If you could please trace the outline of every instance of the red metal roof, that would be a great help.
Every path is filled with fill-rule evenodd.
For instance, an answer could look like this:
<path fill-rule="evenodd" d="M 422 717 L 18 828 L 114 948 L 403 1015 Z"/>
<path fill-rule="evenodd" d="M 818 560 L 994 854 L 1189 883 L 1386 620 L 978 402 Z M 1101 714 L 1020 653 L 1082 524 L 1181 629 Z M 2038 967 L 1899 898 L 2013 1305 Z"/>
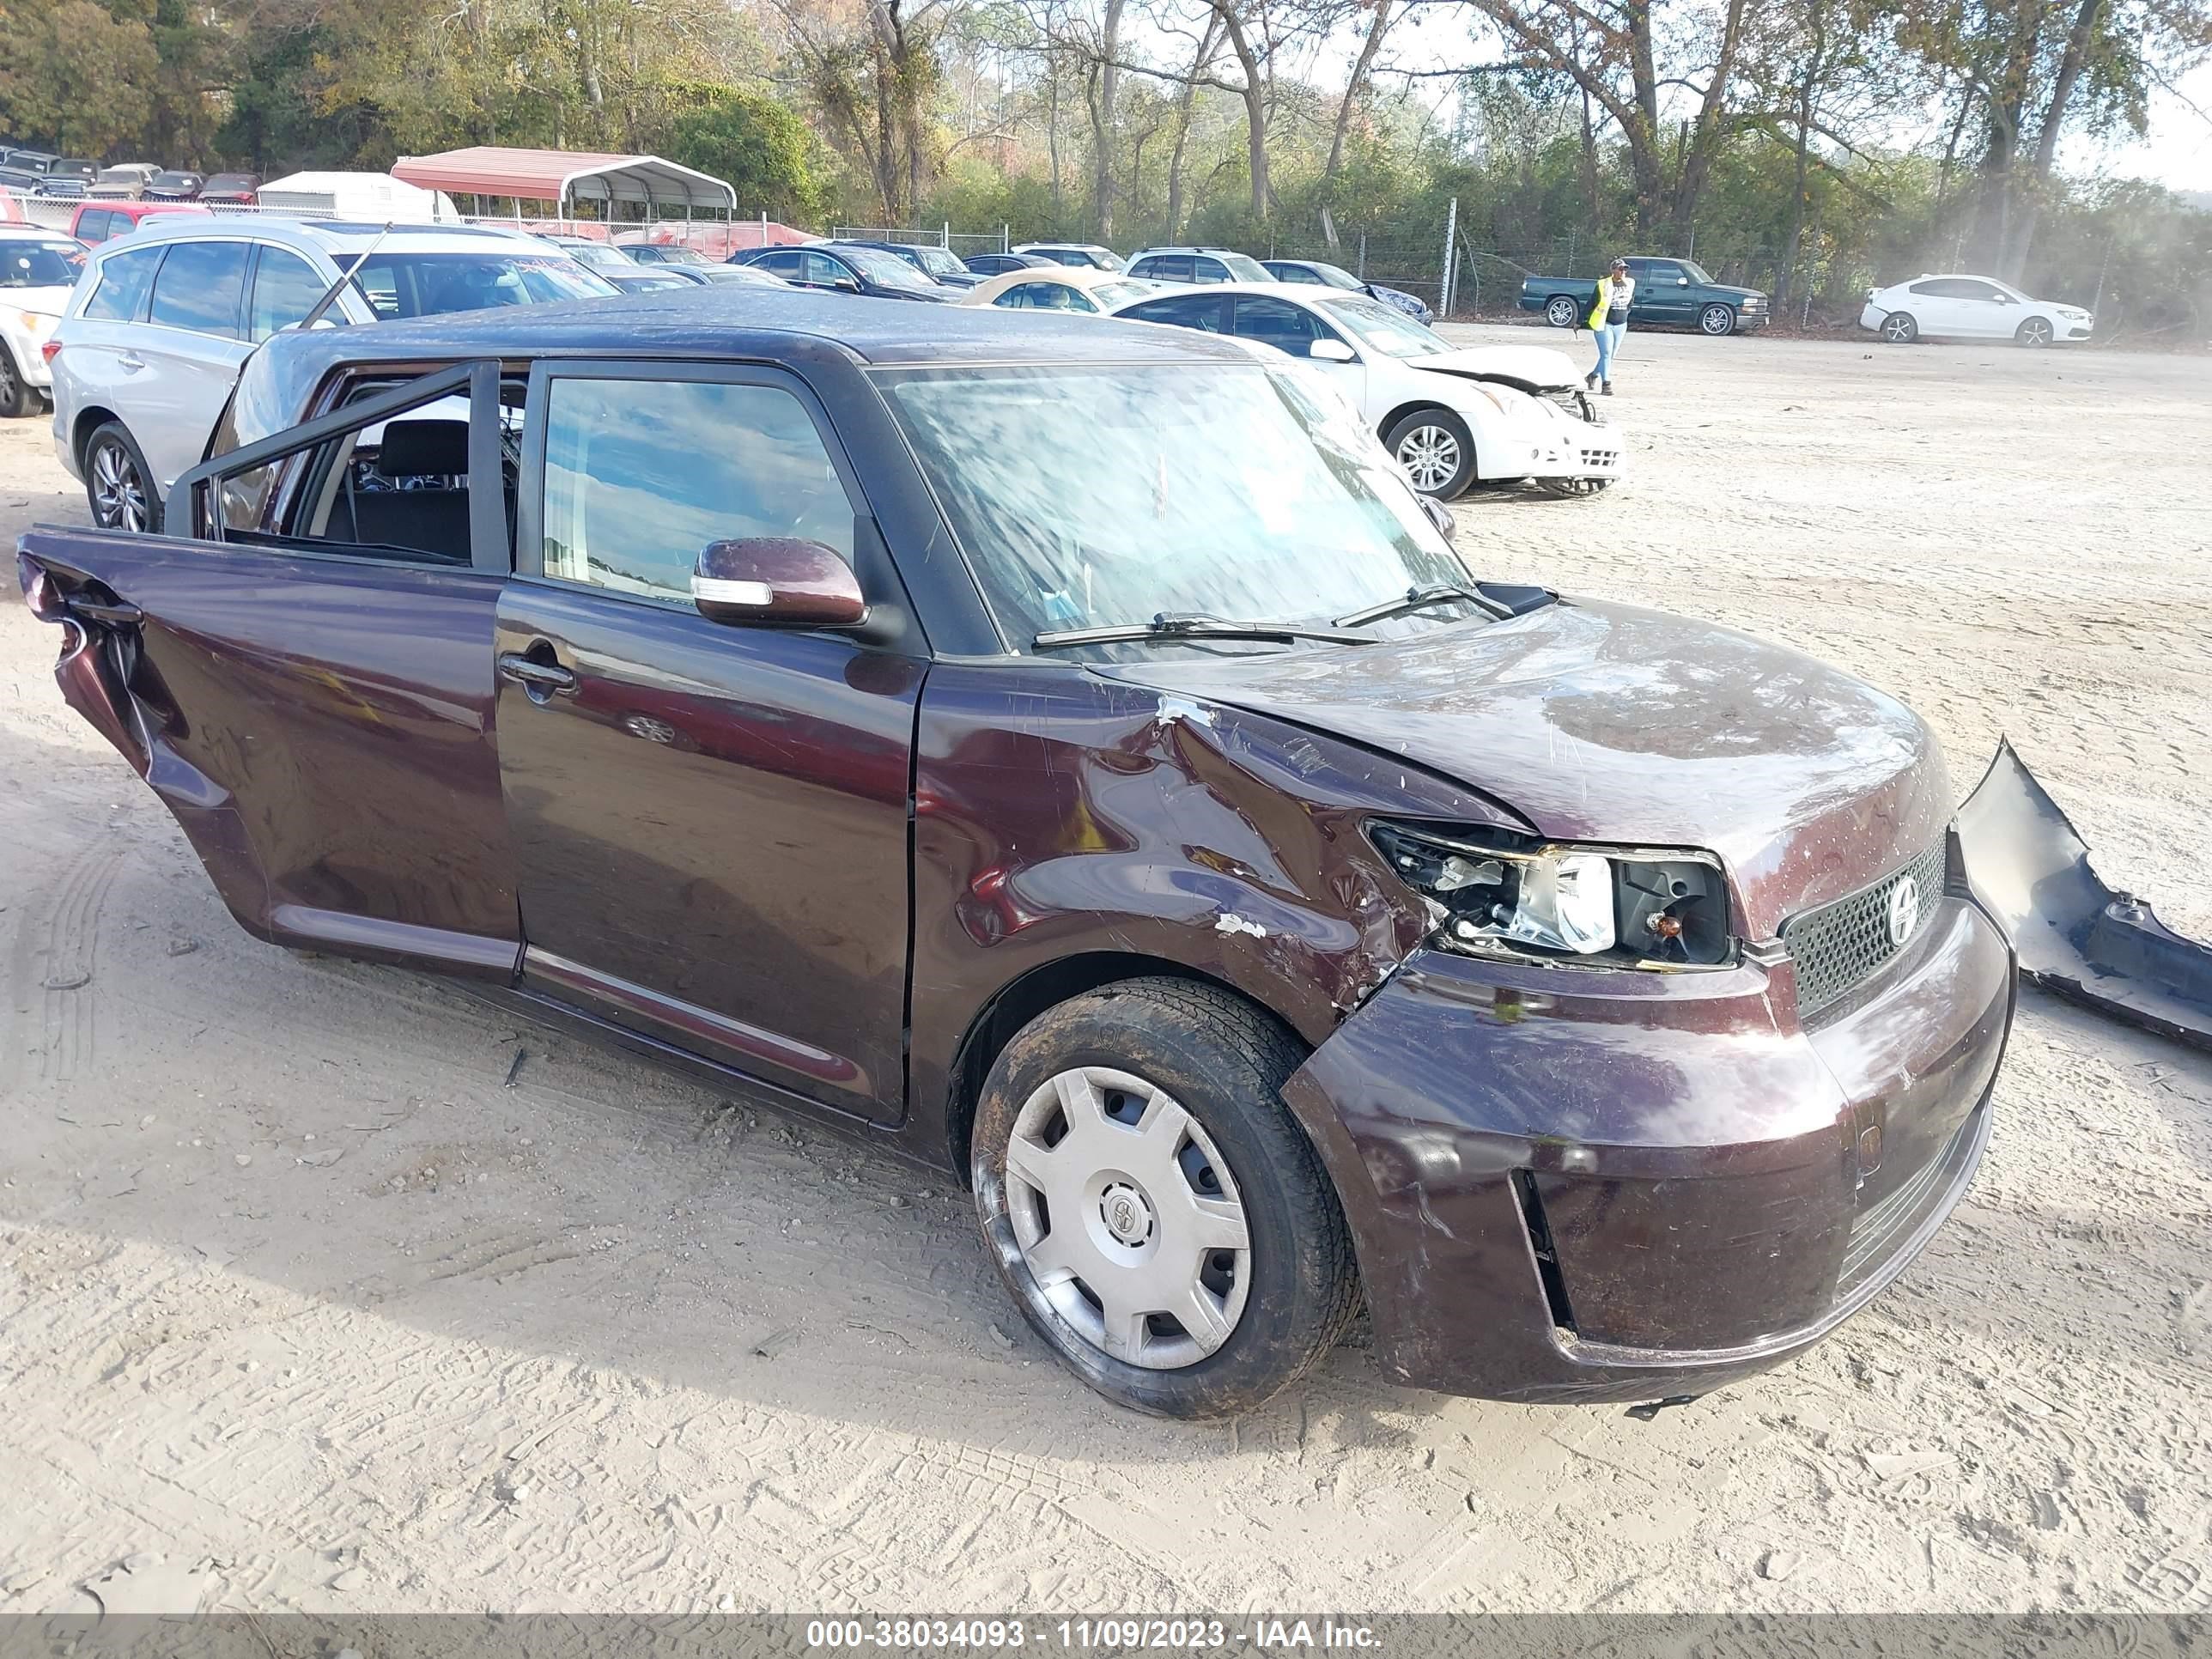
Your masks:
<path fill-rule="evenodd" d="M 565 204 L 580 201 L 615 202 L 732 209 L 735 192 L 726 181 L 655 156 L 478 146 L 419 157 L 404 157 L 391 169 L 393 177 L 423 188 Z"/>

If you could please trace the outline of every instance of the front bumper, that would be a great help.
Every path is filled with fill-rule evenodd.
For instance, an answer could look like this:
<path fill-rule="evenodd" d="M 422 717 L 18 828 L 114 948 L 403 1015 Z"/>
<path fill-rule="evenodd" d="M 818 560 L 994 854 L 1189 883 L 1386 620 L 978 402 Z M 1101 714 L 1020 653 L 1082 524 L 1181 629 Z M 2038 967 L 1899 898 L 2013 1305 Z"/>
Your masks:
<path fill-rule="evenodd" d="M 1771 313 L 1765 308 L 1753 309 L 1741 308 L 1737 310 L 1736 327 L 1739 331 L 1759 328 L 1766 325 L 1771 319 Z"/>
<path fill-rule="evenodd" d="M 2013 1014 L 2013 957 L 2002 931 L 1963 890 L 1948 892 L 1911 943 L 1864 986 L 1807 1029 L 1796 1019 L 1794 970 L 1786 961 L 1694 974 L 1631 974 L 1479 961 L 1431 949 L 1418 952 L 1291 1079 L 1285 1095 L 1320 1136 L 1352 1229 L 1382 1365 L 1398 1381 L 1452 1393 L 1530 1402 L 1641 1401 L 1702 1393 L 1780 1362 L 1818 1340 L 1876 1295 L 1924 1246 L 1969 1184 L 1990 1133 L 1989 1098 Z"/>
<path fill-rule="evenodd" d="M 1526 477 L 1618 480 L 1626 475 L 1627 455 L 1619 428 L 1605 423 L 1578 419 L 1554 404 L 1547 406 L 1551 418 L 1513 433 L 1508 451 L 1512 468 L 1525 466 Z"/>

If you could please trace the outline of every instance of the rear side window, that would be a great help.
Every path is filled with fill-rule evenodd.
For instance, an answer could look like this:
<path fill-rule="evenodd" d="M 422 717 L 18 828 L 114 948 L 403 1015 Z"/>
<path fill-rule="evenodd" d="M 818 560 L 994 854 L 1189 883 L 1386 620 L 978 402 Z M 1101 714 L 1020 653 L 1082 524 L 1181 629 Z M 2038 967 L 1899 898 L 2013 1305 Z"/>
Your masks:
<path fill-rule="evenodd" d="M 1192 262 L 1193 279 L 1200 283 L 1223 283 L 1228 280 L 1229 274 L 1225 266 L 1219 261 L 1206 258 L 1200 258 Z"/>
<path fill-rule="evenodd" d="M 173 245 L 155 278 L 147 319 L 152 323 L 211 336 L 237 337 L 249 245 L 235 241 L 191 241 Z"/>
<path fill-rule="evenodd" d="M 687 605 L 697 555 L 711 541 L 751 537 L 799 538 L 822 543 L 852 558 L 854 513 L 809 412 L 794 395 L 775 386 L 702 383 L 557 378 L 550 384 L 545 429 L 543 568 L 547 577 Z"/>
<path fill-rule="evenodd" d="M 1193 281 L 1191 259 L 1187 256 L 1157 256 L 1140 262 L 1131 274 L 1150 279 L 1178 282 Z"/>
<path fill-rule="evenodd" d="M 1310 356 L 1312 343 L 1329 332 L 1308 311 L 1283 301 L 1267 297 L 1242 296 L 1236 301 L 1234 332 L 1240 337 L 1266 343 L 1294 356 Z"/>
<path fill-rule="evenodd" d="M 1200 295 L 1183 295 L 1161 299 L 1121 312 L 1122 317 L 1149 322 L 1165 324 L 1215 332 L 1224 332 L 1222 317 L 1225 307 L 1219 298 Z"/>
<path fill-rule="evenodd" d="M 329 284 L 306 260 L 289 250 L 265 246 L 261 248 L 254 275 L 249 319 L 249 337 L 257 343 L 304 319 Z"/>
<path fill-rule="evenodd" d="M 82 212 L 76 220 L 73 234 L 81 240 L 94 243 L 106 240 L 112 213 L 102 209 Z"/>
<path fill-rule="evenodd" d="M 82 313 L 85 319 L 105 320 L 131 320 L 138 314 L 163 249 L 149 246 L 117 252 L 102 260 L 98 284 Z"/>

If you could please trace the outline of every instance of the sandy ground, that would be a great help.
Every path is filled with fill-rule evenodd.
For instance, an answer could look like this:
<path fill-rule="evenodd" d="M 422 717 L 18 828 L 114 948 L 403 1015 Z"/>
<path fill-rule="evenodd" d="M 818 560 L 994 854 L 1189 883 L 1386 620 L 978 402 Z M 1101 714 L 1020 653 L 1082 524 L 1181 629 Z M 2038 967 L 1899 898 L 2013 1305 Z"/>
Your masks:
<path fill-rule="evenodd" d="M 239 933 L 155 799 L 62 707 L 46 673 L 53 638 L 29 621 L 9 586 L 0 605 L 0 1611 L 65 1607 L 96 1580 L 109 1606 L 350 1609 L 2204 1609 L 2212 1606 L 2212 1064 L 2037 998 L 2025 1004 L 1986 1169 L 1948 1231 L 1873 1310 L 1797 1364 L 1644 1425 L 1617 1410 L 1510 1408 L 1396 1389 L 1349 1347 L 1295 1393 L 1242 1420 L 1187 1428 L 1115 1413 L 1054 1365 L 994 1286 L 961 1193 L 879 1152 L 533 1029 L 403 973 L 289 957 Z M 1905 695 L 1941 728 L 1963 793 L 2001 730 L 2012 735 L 2123 881 L 2153 895 L 2172 921 L 2212 933 L 2204 870 L 2212 842 L 2212 410 L 2202 360 L 1632 335 L 1613 408 L 1637 446 L 1634 482 L 1595 502 L 1468 501 L 1461 538 L 1494 574 L 1718 617 L 1807 647 Z M 0 428 L 0 534 L 82 511 L 35 420 Z"/>

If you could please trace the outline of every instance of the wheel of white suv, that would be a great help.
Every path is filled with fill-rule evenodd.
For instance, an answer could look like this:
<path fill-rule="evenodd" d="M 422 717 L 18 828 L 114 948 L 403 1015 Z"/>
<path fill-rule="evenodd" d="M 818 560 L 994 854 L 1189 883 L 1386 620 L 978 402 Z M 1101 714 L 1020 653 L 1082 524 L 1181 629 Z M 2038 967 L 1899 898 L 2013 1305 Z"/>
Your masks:
<path fill-rule="evenodd" d="M 1702 332 L 1711 337 L 1723 337 L 1733 333 L 1736 325 L 1736 312 L 1727 304 L 1715 303 L 1705 306 L 1700 314 L 1699 324 Z"/>
<path fill-rule="evenodd" d="M 31 415 L 39 405 L 39 393 L 27 383 L 7 345 L 0 343 L 0 418 L 19 418 Z"/>
<path fill-rule="evenodd" d="M 1574 327 L 1580 318 L 1581 308 L 1574 299 L 1568 295 L 1553 296 L 1547 303 L 1545 311 L 1546 319 L 1553 326 L 1564 329 Z"/>
<path fill-rule="evenodd" d="M 2040 349 L 2051 345 L 2054 337 L 2053 326 L 2046 318 L 2033 317 L 2024 321 L 2016 331 L 2015 337 L 2017 345 L 2029 349 Z"/>
<path fill-rule="evenodd" d="M 1030 1322 L 1075 1373 L 1113 1401 L 1152 1414 L 1188 1419 L 1232 1413 L 1252 1408 L 1296 1379 L 1334 1343 L 1353 1311 L 1358 1289 L 1349 1237 L 1333 1186 L 1279 1092 L 1303 1057 L 1287 1032 L 1263 1012 L 1219 988 L 1173 979 L 1144 979 L 1083 995 L 1036 1017 L 1000 1053 L 982 1090 L 974 1127 L 971 1174 L 983 1233 L 1005 1282 Z"/>
<path fill-rule="evenodd" d="M 94 522 L 101 527 L 149 533 L 160 532 L 162 508 L 144 458 L 125 426 L 113 421 L 98 428 L 86 443 L 83 463 L 88 499 Z"/>
<path fill-rule="evenodd" d="M 1384 435 L 1385 447 L 1419 492 L 1449 502 L 1464 492 L 1475 477 L 1475 457 L 1471 432 L 1462 418 L 1447 409 L 1433 406 L 1413 410 L 1398 419 Z"/>
<path fill-rule="evenodd" d="M 1885 340 L 1894 344 L 1911 344 L 1917 339 L 1918 332 L 1917 320 L 1909 313 L 1899 312 L 1890 313 L 1882 319 L 1881 331 Z"/>

